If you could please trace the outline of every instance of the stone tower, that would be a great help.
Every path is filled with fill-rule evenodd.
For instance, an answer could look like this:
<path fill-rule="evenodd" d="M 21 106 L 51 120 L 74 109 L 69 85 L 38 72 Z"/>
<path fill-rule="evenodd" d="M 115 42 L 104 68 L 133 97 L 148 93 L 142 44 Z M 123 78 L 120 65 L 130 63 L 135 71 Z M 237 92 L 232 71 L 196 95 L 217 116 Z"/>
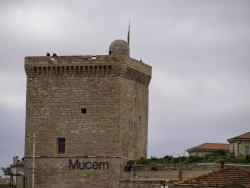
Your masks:
<path fill-rule="evenodd" d="M 120 173 L 129 160 L 147 156 L 148 116 L 148 88 L 151 78 L 151 67 L 141 62 L 129 57 L 129 46 L 124 40 L 115 40 L 110 46 L 108 55 L 86 56 L 58 56 L 53 58 L 49 57 L 25 57 L 25 69 L 27 76 L 26 123 L 25 136 L 25 157 L 24 161 L 28 187 L 31 187 L 32 157 L 34 134 L 36 135 L 35 170 L 35 187 L 49 187 L 53 188 L 84 187 L 89 188 L 104 187 L 119 187 Z"/>

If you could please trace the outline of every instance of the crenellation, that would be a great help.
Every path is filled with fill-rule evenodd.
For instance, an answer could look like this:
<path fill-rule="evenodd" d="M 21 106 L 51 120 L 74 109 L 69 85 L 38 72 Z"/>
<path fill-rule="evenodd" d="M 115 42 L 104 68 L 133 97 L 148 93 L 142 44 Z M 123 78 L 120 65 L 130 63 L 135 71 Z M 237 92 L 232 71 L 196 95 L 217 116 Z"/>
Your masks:
<path fill-rule="evenodd" d="M 112 64 L 110 65 L 117 64 L 125 64 L 131 67 L 131 68 L 138 69 L 146 74 L 150 74 L 151 76 L 151 66 L 148 65 L 142 62 L 127 56 L 115 55 L 104 55 L 98 56 L 97 54 L 96 59 L 92 59 L 92 56 L 58 56 L 53 59 L 52 61 L 50 57 L 41 56 L 35 57 L 25 57 L 25 67 L 39 65 L 37 66 L 56 65 L 63 65 L 67 66 L 74 65 L 83 65 L 83 66 L 88 64 L 91 65 L 97 65 L 97 66 L 105 64 Z"/>
<path fill-rule="evenodd" d="M 57 66 L 34 66 L 32 71 L 32 67 L 30 67 L 26 68 L 26 73 L 28 77 L 33 78 L 31 77 L 48 76 L 56 76 L 60 75 L 69 76 L 87 76 L 85 77 L 94 76 L 117 76 L 119 75 L 127 78 L 147 86 L 149 85 L 151 79 L 151 75 L 146 74 L 130 67 L 122 65 L 117 65 L 111 66 L 113 65 L 108 65 L 100 66 L 102 65 L 94 66 L 90 65 L 86 66 L 71 66 L 59 65 Z"/>

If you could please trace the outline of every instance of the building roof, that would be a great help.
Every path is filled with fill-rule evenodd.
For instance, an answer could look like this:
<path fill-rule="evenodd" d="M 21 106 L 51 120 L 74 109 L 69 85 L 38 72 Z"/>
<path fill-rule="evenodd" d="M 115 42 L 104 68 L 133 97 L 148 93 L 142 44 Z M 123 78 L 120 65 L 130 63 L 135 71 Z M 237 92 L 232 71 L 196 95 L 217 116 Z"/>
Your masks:
<path fill-rule="evenodd" d="M 230 141 L 236 139 L 250 139 L 250 132 L 246 132 L 248 133 L 245 133 L 241 135 L 228 139 L 227 141 Z"/>
<path fill-rule="evenodd" d="M 198 186 L 207 187 L 217 187 L 233 183 L 237 183 L 245 186 L 250 188 L 250 171 L 246 169 L 238 167 L 232 166 L 214 171 L 204 175 L 187 180 L 175 183 L 176 186 L 191 186 L 200 187 Z"/>
<path fill-rule="evenodd" d="M 7 184 L 5 185 L 9 184 L 10 178 L 2 178 L 0 175 L 0 185 L 4 185 Z"/>
<path fill-rule="evenodd" d="M 230 150 L 230 144 L 218 143 L 205 143 L 200 145 L 199 145 L 195 147 L 189 149 L 186 151 L 201 150 Z"/>

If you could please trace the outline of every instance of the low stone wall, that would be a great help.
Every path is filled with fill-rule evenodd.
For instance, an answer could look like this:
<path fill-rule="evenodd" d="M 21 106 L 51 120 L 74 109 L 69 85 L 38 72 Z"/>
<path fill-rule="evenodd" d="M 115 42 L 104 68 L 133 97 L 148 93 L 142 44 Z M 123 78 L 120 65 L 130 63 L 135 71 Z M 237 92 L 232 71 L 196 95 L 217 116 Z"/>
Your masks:
<path fill-rule="evenodd" d="M 135 169 L 133 173 L 133 188 L 137 188 L 158 187 L 163 183 L 165 183 L 169 186 L 173 185 L 173 183 L 179 181 L 179 165 L 154 165 L 156 166 L 135 166 L 134 169 Z M 220 168 L 220 164 L 216 164 L 212 163 L 214 164 L 197 164 L 187 165 L 183 164 L 183 171 L 182 180 L 186 180 L 192 178 L 211 172 Z M 125 188 L 129 187 L 130 183 L 131 173 L 129 172 L 122 172 L 120 178 L 120 188 Z M 240 165 L 234 164 L 233 166 L 237 166 L 245 168 L 249 170 L 250 170 L 250 165 Z M 158 171 L 151 171 L 151 167 L 154 167 L 158 169 Z M 225 164 L 225 167 L 230 166 L 232 166 L 231 164 Z M 168 182 L 165 181 L 167 180 Z"/>
<path fill-rule="evenodd" d="M 199 163 L 195 164 L 184 164 L 182 165 L 183 169 L 183 171 L 190 171 L 205 170 L 207 171 L 216 170 L 220 168 L 220 164 L 218 163 Z M 179 165 L 177 164 L 173 164 L 169 165 L 139 165 L 134 167 L 135 171 L 138 172 L 143 171 L 143 172 L 147 171 L 151 171 L 152 166 L 153 167 L 155 167 L 159 170 L 157 171 L 174 171 L 179 170 Z M 246 165 L 232 164 L 225 164 L 225 168 L 227 166 L 236 166 L 245 168 L 250 170 L 250 165 Z"/>

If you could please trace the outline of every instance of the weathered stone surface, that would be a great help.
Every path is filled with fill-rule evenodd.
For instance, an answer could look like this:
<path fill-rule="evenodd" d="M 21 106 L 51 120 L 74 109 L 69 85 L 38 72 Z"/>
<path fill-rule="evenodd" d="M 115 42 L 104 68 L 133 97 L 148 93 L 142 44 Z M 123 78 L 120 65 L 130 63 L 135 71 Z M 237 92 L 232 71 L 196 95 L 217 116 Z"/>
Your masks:
<path fill-rule="evenodd" d="M 120 56 L 113 55 L 109 56 L 96 56 L 96 59 L 91 56 L 58 56 L 53 60 L 49 57 L 25 57 L 25 69 L 27 76 L 26 126 L 25 137 L 25 174 L 27 175 L 28 187 L 31 187 L 31 176 L 33 139 L 33 135 L 36 134 L 36 156 L 35 181 L 36 187 L 51 187 L 55 188 L 82 187 L 119 187 L 120 174 L 127 160 L 138 159 L 147 155 L 148 115 L 148 88 L 151 77 L 151 67 L 127 56 Z M 98 169 L 69 169 L 69 160 L 75 160 L 77 159 L 82 162 L 102 162 L 107 161 L 109 164 L 109 169 L 102 170 Z M 58 154 L 58 138 L 65 138 L 66 144 L 65 154 Z M 86 114 L 80 112 L 82 108 L 86 109 Z"/>

